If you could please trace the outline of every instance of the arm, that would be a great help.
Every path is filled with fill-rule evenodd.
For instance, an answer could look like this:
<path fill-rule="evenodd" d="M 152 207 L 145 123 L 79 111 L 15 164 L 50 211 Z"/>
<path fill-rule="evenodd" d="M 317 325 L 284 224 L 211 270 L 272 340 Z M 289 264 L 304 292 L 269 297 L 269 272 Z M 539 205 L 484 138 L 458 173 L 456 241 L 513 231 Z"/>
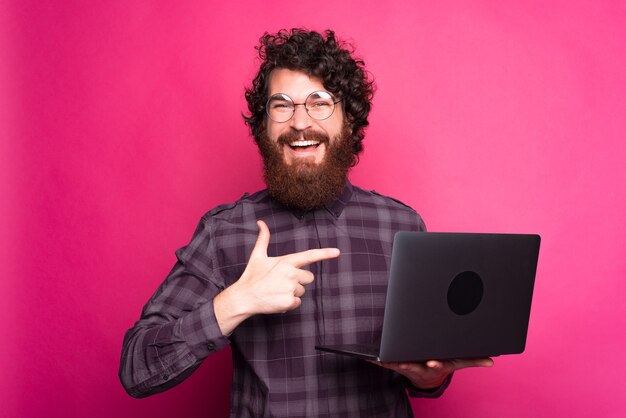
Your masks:
<path fill-rule="evenodd" d="M 131 396 L 143 397 L 169 389 L 179 383 L 191 374 L 207 356 L 229 344 L 225 335 L 230 335 L 241 322 L 254 315 L 285 312 L 300 306 L 305 285 L 313 281 L 313 274 L 300 268 L 315 262 L 339 256 L 339 249 L 315 249 L 278 257 L 268 257 L 267 253 L 270 237 L 269 229 L 264 222 L 258 221 L 259 235 L 244 272 L 238 280 L 222 292 L 223 285 L 215 282 L 208 276 L 213 268 L 211 258 L 215 251 L 211 246 L 210 227 L 203 223 L 198 227 L 190 245 L 176 253 L 180 261 L 145 307 L 141 318 L 125 336 L 119 374 L 123 385 Z"/>
<path fill-rule="evenodd" d="M 204 218 L 200 223 L 189 245 L 176 252 L 178 261 L 173 269 L 145 306 L 140 319 L 125 335 L 119 371 L 119 377 L 126 391 L 133 397 L 143 397 L 164 391 L 178 384 L 192 373 L 208 355 L 224 347 L 229 341 L 222 333 L 215 318 L 213 303 L 213 299 L 224 287 L 212 277 L 212 261 L 206 254 L 211 254 L 210 227 Z"/>

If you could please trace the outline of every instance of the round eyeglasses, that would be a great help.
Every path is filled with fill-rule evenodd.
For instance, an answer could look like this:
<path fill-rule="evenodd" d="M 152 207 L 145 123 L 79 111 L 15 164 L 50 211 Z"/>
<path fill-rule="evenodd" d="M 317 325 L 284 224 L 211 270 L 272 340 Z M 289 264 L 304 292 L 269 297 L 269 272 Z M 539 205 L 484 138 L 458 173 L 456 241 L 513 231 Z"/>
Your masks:
<path fill-rule="evenodd" d="M 294 103 L 292 99 L 286 94 L 282 93 L 275 94 L 270 97 L 266 105 L 266 113 L 272 121 L 280 123 L 289 121 L 293 116 L 295 112 L 296 106 L 304 106 L 308 115 L 315 120 L 324 120 L 329 118 L 334 112 L 335 105 L 341 101 L 334 98 L 331 93 L 324 91 L 315 91 L 308 95 L 304 103 Z"/>

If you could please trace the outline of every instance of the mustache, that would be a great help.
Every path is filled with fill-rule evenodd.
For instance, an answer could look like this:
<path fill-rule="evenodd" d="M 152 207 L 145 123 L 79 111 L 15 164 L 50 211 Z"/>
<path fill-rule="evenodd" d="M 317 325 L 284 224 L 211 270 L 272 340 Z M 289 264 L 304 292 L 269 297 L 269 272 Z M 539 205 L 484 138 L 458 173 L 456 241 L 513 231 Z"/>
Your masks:
<path fill-rule="evenodd" d="M 328 145 L 330 142 L 330 138 L 325 134 L 321 132 L 311 131 L 292 131 L 294 130 L 281 134 L 277 139 L 277 143 L 282 146 L 294 141 L 299 140 L 308 140 L 317 141 L 324 144 Z"/>

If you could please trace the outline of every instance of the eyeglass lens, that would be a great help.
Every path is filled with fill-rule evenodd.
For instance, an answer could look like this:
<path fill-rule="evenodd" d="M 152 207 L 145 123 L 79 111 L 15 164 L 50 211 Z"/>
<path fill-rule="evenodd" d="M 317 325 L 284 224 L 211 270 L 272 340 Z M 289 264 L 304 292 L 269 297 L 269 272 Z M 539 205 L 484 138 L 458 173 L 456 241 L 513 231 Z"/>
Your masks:
<path fill-rule="evenodd" d="M 305 103 L 297 104 L 286 94 L 280 93 L 271 96 L 267 105 L 267 112 L 270 118 L 276 122 L 286 122 L 294 115 L 296 105 L 304 105 L 306 110 L 310 117 L 317 120 L 323 120 L 328 118 L 333 114 L 335 103 L 335 99 L 330 93 L 322 91 L 318 91 L 310 94 L 306 99 Z"/>

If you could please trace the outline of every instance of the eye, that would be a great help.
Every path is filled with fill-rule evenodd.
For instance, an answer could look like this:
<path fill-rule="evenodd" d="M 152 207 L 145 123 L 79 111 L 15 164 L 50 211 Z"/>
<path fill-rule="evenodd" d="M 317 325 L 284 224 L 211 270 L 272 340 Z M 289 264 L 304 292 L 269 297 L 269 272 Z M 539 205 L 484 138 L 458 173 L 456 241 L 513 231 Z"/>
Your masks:
<path fill-rule="evenodd" d="M 310 104 L 311 109 L 312 108 L 322 108 L 327 107 L 331 105 L 329 102 L 325 101 L 316 101 Z"/>
<path fill-rule="evenodd" d="M 276 101 L 274 101 L 270 103 L 270 109 L 273 110 L 289 110 L 293 107 L 292 106 L 289 102 L 280 101 L 282 102 Z"/>

